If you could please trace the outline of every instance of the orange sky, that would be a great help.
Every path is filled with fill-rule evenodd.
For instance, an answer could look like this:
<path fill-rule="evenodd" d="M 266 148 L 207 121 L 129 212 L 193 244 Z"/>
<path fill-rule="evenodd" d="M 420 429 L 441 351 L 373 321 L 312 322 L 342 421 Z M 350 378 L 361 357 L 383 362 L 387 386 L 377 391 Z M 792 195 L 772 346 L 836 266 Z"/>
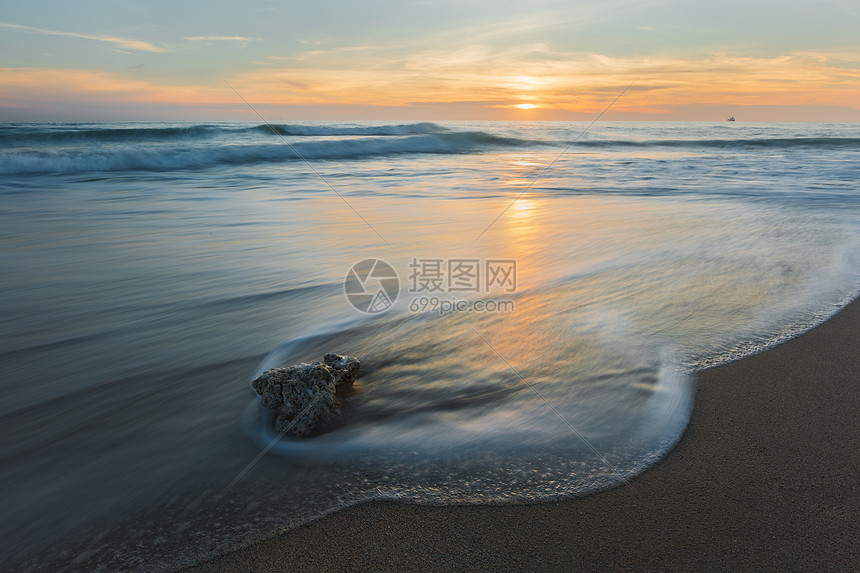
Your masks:
<path fill-rule="evenodd" d="M 251 18 L 234 33 L 221 35 L 232 26 L 221 23 L 213 34 L 169 33 L 162 29 L 113 29 L 106 24 L 102 31 L 54 28 L 52 22 L 1 22 L 0 120 L 141 119 L 254 119 L 253 114 L 227 85 L 225 80 L 270 119 L 586 119 L 591 118 L 627 86 L 632 86 L 606 119 L 715 120 L 731 114 L 748 120 L 793 120 L 860 121 L 860 51 L 839 42 L 819 40 L 820 48 L 810 48 L 810 39 L 779 49 L 762 41 L 753 49 L 743 49 L 743 42 L 698 46 L 689 39 L 680 46 L 676 36 L 661 37 L 653 25 L 636 26 L 645 39 L 633 50 L 623 46 L 626 40 L 577 42 L 565 36 L 565 26 L 552 18 L 483 22 L 475 15 L 470 34 L 458 29 L 456 18 L 449 27 L 439 25 L 409 36 L 352 33 L 352 37 L 289 38 L 270 39 L 267 28 Z M 604 13 L 592 12 L 594 29 L 618 22 Z M 567 22 L 569 30 L 590 30 L 587 16 Z M 858 10 L 845 12 L 852 19 Z"/>

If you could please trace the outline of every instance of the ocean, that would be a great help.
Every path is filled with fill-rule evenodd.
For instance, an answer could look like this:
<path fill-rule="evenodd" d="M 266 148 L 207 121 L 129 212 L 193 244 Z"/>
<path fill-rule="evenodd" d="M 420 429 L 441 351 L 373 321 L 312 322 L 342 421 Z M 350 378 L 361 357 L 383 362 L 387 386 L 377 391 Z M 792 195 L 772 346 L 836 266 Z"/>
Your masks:
<path fill-rule="evenodd" d="M 265 537 L 349 505 L 378 498 L 420 503 L 506 503 L 564 498 L 624 484 L 659 460 L 680 438 L 691 414 L 696 371 L 766 349 L 824 321 L 857 295 L 860 275 L 860 125 L 831 123 L 489 122 L 278 122 L 0 124 L 0 441 L 1 567 L 18 569 L 169 570 Z M 359 356 L 363 367 L 335 422 L 306 439 L 278 437 L 249 383 L 267 368 L 320 360 L 329 351 Z M 355 268 L 364 292 L 344 285 Z"/>

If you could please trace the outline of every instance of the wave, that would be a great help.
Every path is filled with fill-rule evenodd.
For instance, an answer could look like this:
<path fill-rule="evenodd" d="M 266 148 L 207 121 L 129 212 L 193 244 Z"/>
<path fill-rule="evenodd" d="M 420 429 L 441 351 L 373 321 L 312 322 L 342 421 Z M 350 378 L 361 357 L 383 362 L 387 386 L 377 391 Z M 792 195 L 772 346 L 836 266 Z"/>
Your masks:
<path fill-rule="evenodd" d="M 137 127 L 133 126 L 113 127 L 95 127 L 86 124 L 80 125 L 47 126 L 0 129 L 0 144 L 33 145 L 48 143 L 79 142 L 133 142 L 208 139 L 220 136 L 228 137 L 245 134 L 253 134 L 287 136 L 398 136 L 448 132 L 447 128 L 428 122 L 423 123 L 370 126 L 352 126 L 285 124 L 263 124 L 250 127 L 239 125 L 193 124 L 195 125 Z"/>
<path fill-rule="evenodd" d="M 328 126 L 289 124 L 285 125 L 263 124 L 253 129 L 261 132 L 287 136 L 343 136 L 352 135 L 375 136 L 396 136 L 445 132 L 450 131 L 446 128 L 429 122 L 424 123 L 375 126 Z"/>
<path fill-rule="evenodd" d="M 525 146 L 565 149 L 576 134 L 572 131 L 549 135 L 539 130 L 531 130 L 529 140 L 517 129 L 477 131 L 462 131 L 429 122 L 377 125 L 355 124 L 255 124 L 237 123 L 142 124 L 124 123 L 102 124 L 0 124 L 0 174 L 141 170 L 152 171 L 196 169 L 222 165 L 238 165 L 265 162 L 283 162 L 301 159 L 332 160 L 403 154 L 468 154 Z M 748 138 L 638 138 L 592 133 L 576 141 L 571 150 L 601 150 L 622 152 L 628 149 L 687 149 L 696 151 L 817 150 L 860 150 L 860 138 L 812 136 L 806 137 L 763 137 L 751 132 Z"/>
<path fill-rule="evenodd" d="M 801 147 L 808 148 L 812 147 L 821 148 L 860 148 L 860 138 L 826 137 L 796 137 L 794 138 L 760 138 L 738 139 L 675 139 L 653 140 L 609 139 L 584 139 L 577 141 L 574 147 L 596 147 L 600 148 L 625 147 L 641 148 L 646 147 L 692 148 L 714 148 L 718 149 L 735 148 L 794 148 Z"/>
<path fill-rule="evenodd" d="M 224 127 L 213 125 L 202 125 L 196 125 L 165 127 L 127 127 L 117 128 L 65 127 L 60 129 L 38 128 L 15 130 L 0 130 L 0 144 L 22 144 L 37 145 L 43 143 L 84 142 L 121 142 L 201 139 L 208 138 L 227 131 Z"/>
<path fill-rule="evenodd" d="M 535 145 L 541 142 L 496 136 L 481 131 L 475 132 L 453 132 L 417 135 L 395 138 L 370 138 L 321 141 L 303 141 L 294 143 L 210 145 L 193 147 L 161 144 L 148 146 L 135 145 L 87 148 L 32 149 L 14 150 L 0 154 L 0 174 L 24 173 L 62 173 L 88 171 L 165 170 L 197 169 L 219 165 L 238 165 L 269 162 L 282 162 L 306 159 L 320 160 L 345 159 L 404 154 L 464 154 L 485 152 L 493 149 Z"/>

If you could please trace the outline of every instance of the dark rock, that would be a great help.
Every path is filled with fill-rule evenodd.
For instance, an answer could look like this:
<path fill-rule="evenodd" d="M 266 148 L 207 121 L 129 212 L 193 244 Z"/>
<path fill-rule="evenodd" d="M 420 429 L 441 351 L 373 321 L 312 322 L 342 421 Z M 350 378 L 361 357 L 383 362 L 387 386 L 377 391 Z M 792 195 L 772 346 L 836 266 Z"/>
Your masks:
<path fill-rule="evenodd" d="M 275 425 L 277 432 L 302 436 L 307 435 L 318 425 L 328 420 L 337 413 L 339 404 L 334 392 L 338 386 L 353 384 L 359 371 L 360 363 L 357 358 L 330 353 L 324 356 L 323 363 L 317 362 L 310 364 L 303 363 L 288 367 L 268 370 L 252 382 L 253 389 L 261 396 L 261 406 L 274 411 L 278 414 Z"/>

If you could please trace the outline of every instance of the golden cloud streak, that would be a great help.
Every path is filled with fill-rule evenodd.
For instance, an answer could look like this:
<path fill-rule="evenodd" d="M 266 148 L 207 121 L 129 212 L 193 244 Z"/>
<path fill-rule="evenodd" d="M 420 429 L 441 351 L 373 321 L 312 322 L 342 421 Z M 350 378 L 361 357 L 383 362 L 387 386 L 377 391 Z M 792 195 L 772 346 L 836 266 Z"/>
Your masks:
<path fill-rule="evenodd" d="M 0 22 L 0 28 L 44 35 L 49 35 L 70 37 L 105 42 L 114 44 L 122 48 L 140 51 L 157 52 L 166 52 L 166 50 L 147 42 L 119 37 L 94 35 L 90 35 L 72 32 L 64 32 L 2 22 Z"/>
<path fill-rule="evenodd" d="M 223 103 L 229 99 L 226 94 L 218 94 L 218 90 L 205 86 L 190 86 L 163 84 L 134 78 L 127 75 L 94 70 L 39 68 L 0 68 L 0 99 L 9 102 L 28 102 L 52 99 L 66 102 L 76 100 L 162 103 L 167 104 L 200 104 Z"/>
<path fill-rule="evenodd" d="M 715 54 L 700 58 L 657 56 L 638 58 L 616 58 L 598 54 L 575 54 L 553 53 L 545 45 L 535 44 L 495 53 L 483 46 L 469 46 L 456 50 L 423 52 L 399 59 L 385 58 L 383 53 L 361 58 L 362 67 L 357 67 L 355 54 L 334 51 L 302 53 L 287 65 L 272 65 L 236 75 L 231 79 L 260 103 L 320 104 L 325 103 L 407 105 L 416 101 L 450 102 L 471 101 L 512 103 L 527 100 L 546 108 L 592 111 L 600 109 L 607 98 L 635 80 L 637 88 L 626 96 L 620 107 L 632 109 L 674 104 L 792 104 L 813 103 L 856 107 L 860 90 L 860 57 L 853 54 L 795 53 L 774 57 L 761 57 Z"/>
<path fill-rule="evenodd" d="M 474 102 L 475 106 L 508 108 L 524 102 L 548 109 L 595 113 L 635 79 L 635 86 L 613 109 L 659 115 L 672 106 L 712 104 L 751 105 L 830 105 L 857 108 L 860 94 L 860 55 L 804 52 L 772 57 L 714 54 L 699 58 L 660 56 L 621 59 L 600 54 L 558 53 L 539 43 L 496 52 L 479 45 L 452 50 L 419 52 L 396 58 L 379 47 L 303 52 L 290 58 L 278 57 L 261 62 L 256 69 L 226 77 L 254 105 L 330 105 L 411 106 L 426 103 Z M 165 80 L 147 80 L 135 75 L 93 70 L 29 68 L 0 68 L 0 106 L 14 107 L 34 100 L 143 102 L 185 105 L 236 105 L 235 95 L 224 87 L 219 77 L 200 84 L 179 84 Z"/>
<path fill-rule="evenodd" d="M 255 37 L 231 36 L 184 36 L 183 39 L 187 41 L 200 41 L 204 42 L 221 41 L 252 42 L 260 42 L 264 39 Z"/>

